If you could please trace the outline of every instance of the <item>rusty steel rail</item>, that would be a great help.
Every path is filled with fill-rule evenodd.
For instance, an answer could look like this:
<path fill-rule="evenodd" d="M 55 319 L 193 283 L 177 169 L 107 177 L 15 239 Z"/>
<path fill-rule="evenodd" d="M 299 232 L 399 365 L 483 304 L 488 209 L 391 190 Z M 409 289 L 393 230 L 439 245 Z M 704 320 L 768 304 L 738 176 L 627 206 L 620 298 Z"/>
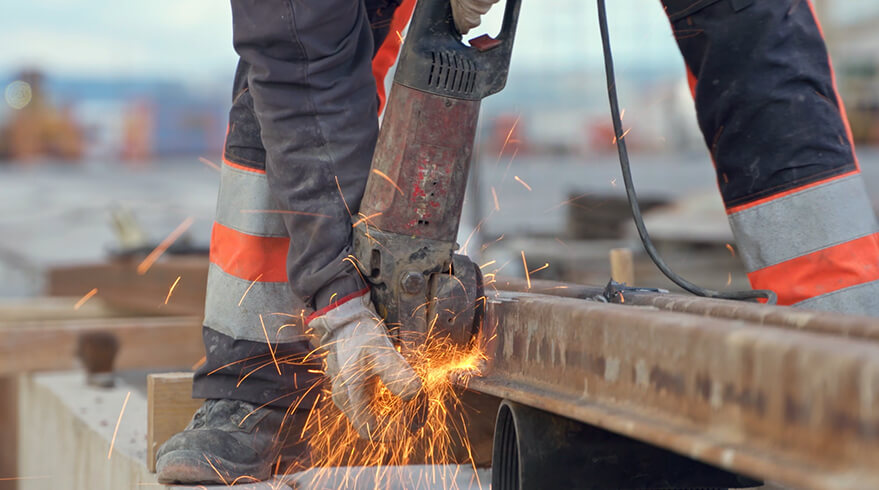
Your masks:
<path fill-rule="evenodd" d="M 761 325 L 879 341 L 879 323 L 875 319 L 799 309 L 789 307 L 764 305 L 759 303 L 705 298 L 691 295 L 648 292 L 628 292 L 623 295 L 623 304 L 642 306 L 651 306 L 664 310 L 720 318 L 740 320 Z M 497 290 L 533 293 L 572 298 L 587 299 L 602 294 L 604 287 L 581 285 L 545 280 L 531 280 L 530 285 L 524 279 L 503 277 L 497 280 L 493 285 Z M 618 298 L 613 302 L 620 303 Z"/>
<path fill-rule="evenodd" d="M 850 489 L 879 488 L 879 355 L 879 345 L 871 336 L 844 336 L 816 329 L 774 328 L 777 323 L 707 316 L 696 307 L 697 314 L 528 293 L 502 292 L 487 302 L 485 328 L 489 360 L 483 376 L 470 380 L 469 388 L 555 413 L 659 446 L 732 471 L 806 489 Z M 838 325 L 858 326 L 857 332 L 879 332 L 879 320 L 838 317 Z M 783 327 L 790 309 L 747 304 L 770 313 L 759 317 L 779 320 Z"/>

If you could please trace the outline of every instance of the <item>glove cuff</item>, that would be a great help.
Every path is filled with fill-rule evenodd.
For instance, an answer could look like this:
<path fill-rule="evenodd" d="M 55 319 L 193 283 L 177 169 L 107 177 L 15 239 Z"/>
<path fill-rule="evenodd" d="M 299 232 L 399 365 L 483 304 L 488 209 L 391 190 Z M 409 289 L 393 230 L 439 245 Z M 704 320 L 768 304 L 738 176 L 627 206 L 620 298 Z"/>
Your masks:
<path fill-rule="evenodd" d="M 305 319 L 305 326 L 314 330 L 312 343 L 321 342 L 335 329 L 331 327 L 335 324 L 342 325 L 350 314 L 347 310 L 351 309 L 351 305 L 357 308 L 356 301 L 366 296 L 366 303 L 370 302 L 369 296 L 370 290 L 369 285 L 360 290 L 349 294 L 332 302 L 328 305 L 314 312 Z M 338 321 L 332 321 L 328 318 L 332 316 L 339 316 Z"/>

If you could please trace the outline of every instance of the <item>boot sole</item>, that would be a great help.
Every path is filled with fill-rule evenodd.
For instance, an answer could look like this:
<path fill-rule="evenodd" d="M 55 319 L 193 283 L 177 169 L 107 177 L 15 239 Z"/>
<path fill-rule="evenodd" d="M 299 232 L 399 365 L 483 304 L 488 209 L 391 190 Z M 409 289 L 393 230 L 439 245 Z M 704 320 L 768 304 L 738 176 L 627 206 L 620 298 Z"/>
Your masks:
<path fill-rule="evenodd" d="M 244 465 L 218 458 L 212 458 L 210 465 L 202 452 L 186 450 L 176 450 L 163 455 L 157 462 L 157 481 L 162 484 L 179 484 L 190 485 L 194 484 L 209 485 L 224 485 L 253 483 L 270 479 L 270 465 Z"/>

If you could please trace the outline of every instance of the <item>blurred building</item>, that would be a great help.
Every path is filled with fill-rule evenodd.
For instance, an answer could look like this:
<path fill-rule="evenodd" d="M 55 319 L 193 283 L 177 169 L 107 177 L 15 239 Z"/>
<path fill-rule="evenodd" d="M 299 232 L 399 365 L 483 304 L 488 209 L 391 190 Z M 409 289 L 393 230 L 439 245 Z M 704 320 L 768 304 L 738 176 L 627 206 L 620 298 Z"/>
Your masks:
<path fill-rule="evenodd" d="M 180 83 L 167 81 L 128 79 L 97 79 L 50 77 L 36 85 L 30 84 L 34 91 L 33 100 L 23 108 L 7 100 L 7 110 L 2 118 L 7 128 L 13 128 L 14 133 L 4 132 L 6 144 L 0 143 L 0 153 L 7 159 L 23 159 L 36 154 L 55 160 L 70 160 L 84 156 L 91 159 L 141 161 L 183 156 L 214 155 L 221 151 L 228 108 L 227 96 L 210 90 L 199 92 Z M 23 80 L 15 76 L 1 85 L 13 91 Z M 35 123 L 33 114 L 40 114 L 40 124 Z M 41 146 L 34 142 L 41 138 L 44 142 Z"/>
<path fill-rule="evenodd" d="M 848 111 L 855 139 L 859 142 L 879 144 L 879 2 L 845 2 L 826 0 L 817 0 L 815 4 L 824 27 L 825 35 L 833 57 L 839 81 L 839 85 Z"/>
<path fill-rule="evenodd" d="M 25 162 L 33 162 L 43 159 L 74 161 L 79 159 L 83 152 L 83 135 L 81 129 L 75 121 L 69 107 L 53 105 L 45 90 L 43 74 L 34 70 L 26 70 L 19 74 L 17 79 L 5 86 L 4 100 L 14 110 L 0 128 L 0 157 Z"/>

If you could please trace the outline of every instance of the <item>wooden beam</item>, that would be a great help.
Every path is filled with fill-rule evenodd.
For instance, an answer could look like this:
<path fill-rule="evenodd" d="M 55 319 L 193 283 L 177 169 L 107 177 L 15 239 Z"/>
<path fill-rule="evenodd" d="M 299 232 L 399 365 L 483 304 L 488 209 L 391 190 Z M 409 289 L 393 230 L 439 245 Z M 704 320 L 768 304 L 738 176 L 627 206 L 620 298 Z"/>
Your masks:
<path fill-rule="evenodd" d="M 173 373 L 152 374 L 147 376 L 147 469 L 154 473 L 156 469 L 156 454 L 160 446 L 173 435 L 183 430 L 188 424 L 196 410 L 200 407 L 204 400 L 192 398 L 192 380 L 193 376 L 191 372 L 177 372 Z"/>
<path fill-rule="evenodd" d="M 18 438 L 18 390 L 16 378 L 11 376 L 0 376 L 0 490 L 16 490 L 17 482 L 13 480 L 2 480 L 18 477 Z"/>
<path fill-rule="evenodd" d="M 103 263 L 56 267 L 49 271 L 47 294 L 54 296 L 82 296 L 93 288 L 99 288 L 97 296 L 113 307 L 129 309 L 144 314 L 186 315 L 203 316 L 208 266 L 208 258 L 204 256 L 188 256 L 184 257 L 170 257 L 157 262 L 143 276 L 137 273 L 138 262 L 133 260 L 121 260 Z M 180 279 L 167 303 L 165 298 L 178 276 Z"/>
<path fill-rule="evenodd" d="M 40 320 L 58 320 L 131 316 L 131 311 L 114 307 L 108 304 L 99 297 L 93 297 L 82 304 L 79 308 L 75 308 L 76 303 L 81 300 L 83 296 L 44 296 L 40 297 L 5 299 L 0 300 L 0 322 Z"/>
<path fill-rule="evenodd" d="M 614 281 L 620 283 L 625 284 L 630 287 L 634 286 L 634 267 L 633 254 L 630 248 L 615 248 L 610 250 L 611 277 Z"/>
<path fill-rule="evenodd" d="M 31 371 L 72 369 L 77 367 L 76 348 L 80 334 L 93 332 L 109 332 L 119 340 L 119 351 L 117 355 L 116 368 L 189 368 L 205 354 L 201 337 L 201 319 L 197 317 L 147 317 L 143 318 L 115 318 L 6 322 L 0 321 L 0 376 Z"/>

